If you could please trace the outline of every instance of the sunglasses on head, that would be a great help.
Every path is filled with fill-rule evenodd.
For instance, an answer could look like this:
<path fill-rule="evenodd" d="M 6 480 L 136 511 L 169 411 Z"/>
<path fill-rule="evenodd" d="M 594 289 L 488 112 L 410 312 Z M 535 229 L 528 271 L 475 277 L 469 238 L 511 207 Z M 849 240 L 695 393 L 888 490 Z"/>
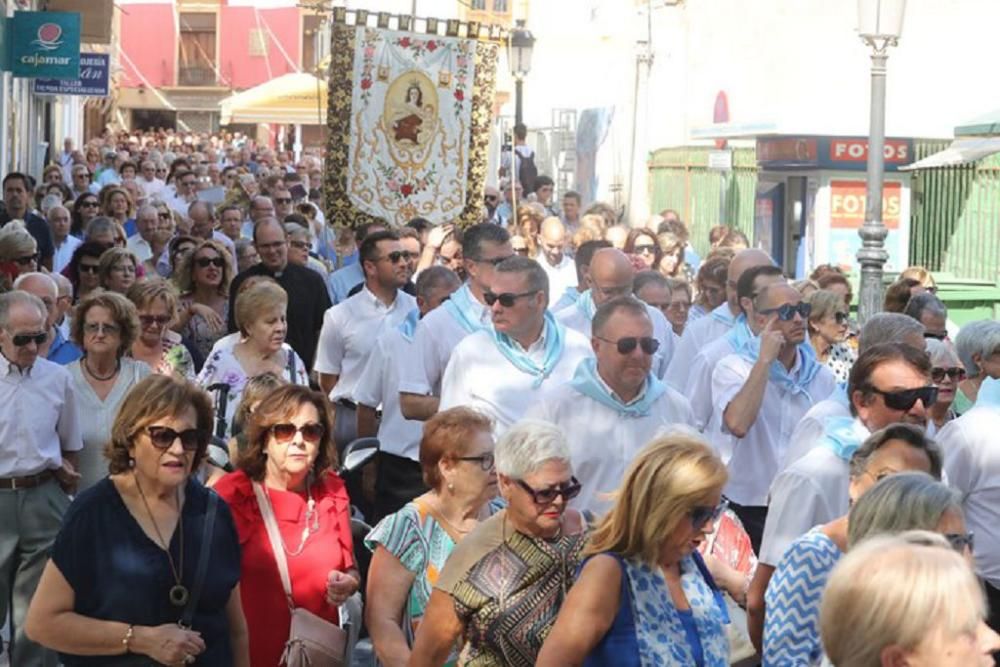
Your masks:
<path fill-rule="evenodd" d="M 729 500 L 724 496 L 718 506 L 695 506 L 688 512 L 694 529 L 700 529 L 710 522 L 713 523 L 722 515 L 729 506 Z"/>
<path fill-rule="evenodd" d="M 938 367 L 932 368 L 931 375 L 932 380 L 936 383 L 942 382 L 946 376 L 954 382 L 959 382 L 965 379 L 966 373 L 966 369 L 959 367 L 944 368 Z"/>
<path fill-rule="evenodd" d="M 486 291 L 483 296 L 485 303 L 489 306 L 493 306 L 498 301 L 502 307 L 508 308 L 513 307 L 517 299 L 536 294 L 539 290 L 532 290 L 527 292 L 517 293 L 505 293 L 497 294 L 490 291 Z"/>
<path fill-rule="evenodd" d="M 218 268 L 223 268 L 225 265 L 225 261 L 220 257 L 201 257 L 195 259 L 196 265 L 201 268 L 207 268 L 210 266 L 214 266 Z"/>
<path fill-rule="evenodd" d="M 325 433 L 325 429 L 323 425 L 318 423 L 307 423 L 300 427 L 290 423 L 280 423 L 271 426 L 270 430 L 277 441 L 282 443 L 292 441 L 297 433 L 301 433 L 304 441 L 313 444 L 319 443 Z"/>
<path fill-rule="evenodd" d="M 519 479 L 515 480 L 518 485 L 531 496 L 534 503 L 540 506 L 548 505 L 555 501 L 557 497 L 561 496 L 566 503 L 578 496 L 582 489 L 582 485 L 575 477 L 571 477 L 571 479 L 567 482 L 541 490 L 535 489 L 522 480 Z"/>
<path fill-rule="evenodd" d="M 811 305 L 806 302 L 801 302 L 797 304 L 784 304 L 776 308 L 766 309 L 758 311 L 758 314 L 764 315 L 777 314 L 779 320 L 784 321 L 789 321 L 793 319 L 796 313 L 800 315 L 802 319 L 807 319 L 811 313 Z"/>
<path fill-rule="evenodd" d="M 642 352 L 647 355 L 653 355 L 659 349 L 660 343 L 656 338 L 650 337 L 624 337 L 615 341 L 603 338 L 599 336 L 594 336 L 600 340 L 616 345 L 618 353 L 624 355 L 631 354 L 637 347 L 641 348 Z"/>
<path fill-rule="evenodd" d="M 834 316 L 835 320 L 838 325 L 843 325 L 849 321 L 849 313 L 845 312 L 836 312 Z"/>
<path fill-rule="evenodd" d="M 189 429 L 178 432 L 171 428 L 162 426 L 147 426 L 145 431 L 154 447 L 161 450 L 169 449 L 177 439 L 180 439 L 182 448 L 186 451 L 196 451 L 203 440 L 203 432 L 197 429 Z"/>
<path fill-rule="evenodd" d="M 41 333 L 27 334 L 17 334 L 12 336 L 12 341 L 15 346 L 22 347 L 26 346 L 33 342 L 37 345 L 42 345 L 48 339 L 48 332 L 39 332 Z"/>
<path fill-rule="evenodd" d="M 903 411 L 910 410 L 919 399 L 925 408 L 929 408 L 936 402 L 938 395 L 938 388 L 934 386 L 926 386 L 914 389 L 894 391 L 883 391 L 873 387 L 869 387 L 870 391 L 883 397 L 885 405 L 890 409 Z"/>

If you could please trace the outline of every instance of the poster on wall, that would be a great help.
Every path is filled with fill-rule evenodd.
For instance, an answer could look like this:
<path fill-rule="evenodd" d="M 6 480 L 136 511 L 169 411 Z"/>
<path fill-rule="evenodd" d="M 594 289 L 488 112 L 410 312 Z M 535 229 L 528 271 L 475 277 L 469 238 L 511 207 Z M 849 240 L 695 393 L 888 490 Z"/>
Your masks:
<path fill-rule="evenodd" d="M 849 273 L 857 268 L 857 253 L 862 243 L 858 232 L 864 222 L 866 201 L 866 184 L 864 180 L 832 179 L 829 184 L 830 195 L 829 202 L 829 253 L 828 262 L 839 266 Z M 885 181 L 883 191 L 883 222 L 888 230 L 885 246 L 889 256 L 885 268 L 886 273 L 896 273 L 908 265 L 908 220 L 904 220 L 903 188 L 901 182 Z"/>

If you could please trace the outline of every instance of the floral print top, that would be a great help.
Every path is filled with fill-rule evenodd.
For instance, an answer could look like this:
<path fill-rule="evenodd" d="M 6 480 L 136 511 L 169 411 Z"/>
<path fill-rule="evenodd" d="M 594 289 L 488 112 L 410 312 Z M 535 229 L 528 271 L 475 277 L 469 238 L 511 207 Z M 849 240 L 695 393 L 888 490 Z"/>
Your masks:
<path fill-rule="evenodd" d="M 213 328 L 201 314 L 194 314 L 182 330 L 181 335 L 191 342 L 200 353 L 202 359 L 207 359 L 210 355 L 213 347 L 217 341 L 228 333 L 224 324 L 218 329 Z M 222 310 L 219 314 L 222 319 L 223 323 L 227 322 L 229 307 L 228 302 L 224 300 Z M 179 306 L 182 310 L 188 308 L 192 301 L 192 298 L 182 298 Z"/>

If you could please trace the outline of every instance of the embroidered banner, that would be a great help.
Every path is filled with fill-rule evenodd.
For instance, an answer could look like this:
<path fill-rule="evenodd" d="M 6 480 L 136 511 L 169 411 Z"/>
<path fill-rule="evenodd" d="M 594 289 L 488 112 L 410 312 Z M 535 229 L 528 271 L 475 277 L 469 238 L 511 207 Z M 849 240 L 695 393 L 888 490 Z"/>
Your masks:
<path fill-rule="evenodd" d="M 436 224 L 455 222 L 466 224 L 480 220 L 494 91 L 497 45 L 466 39 L 345 25 L 334 25 L 328 112 L 329 137 L 326 191 L 328 218 L 332 223 L 354 226 L 379 218 L 399 227 L 418 215 Z"/>

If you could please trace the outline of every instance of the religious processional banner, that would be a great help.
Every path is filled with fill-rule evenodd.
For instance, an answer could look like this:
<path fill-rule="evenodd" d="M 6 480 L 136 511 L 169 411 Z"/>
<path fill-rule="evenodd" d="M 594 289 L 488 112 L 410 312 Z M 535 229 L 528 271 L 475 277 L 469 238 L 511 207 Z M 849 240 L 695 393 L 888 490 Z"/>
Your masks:
<path fill-rule="evenodd" d="M 333 25 L 328 110 L 329 134 L 326 191 L 328 220 L 335 225 L 356 226 L 379 218 L 399 227 L 418 215 L 436 224 L 451 223 L 470 224 L 478 221 L 481 215 L 495 83 L 497 44 L 471 39 L 337 24 Z"/>

